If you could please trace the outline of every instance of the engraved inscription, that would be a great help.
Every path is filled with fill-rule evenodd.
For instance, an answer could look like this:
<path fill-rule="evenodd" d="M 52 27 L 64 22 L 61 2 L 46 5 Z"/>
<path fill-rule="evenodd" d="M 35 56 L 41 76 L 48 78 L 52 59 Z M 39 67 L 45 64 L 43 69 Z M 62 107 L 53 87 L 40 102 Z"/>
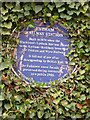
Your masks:
<path fill-rule="evenodd" d="M 17 58 L 20 59 L 18 65 L 18 71 L 20 71 L 26 80 L 29 78 L 31 78 L 38 82 L 50 82 L 51 79 L 52 81 L 62 77 L 68 73 L 68 60 L 66 57 L 67 54 L 69 50 L 68 49 L 69 43 L 67 40 L 68 38 L 64 35 L 53 28 L 48 28 L 46 27 L 47 25 L 44 27 L 43 26 L 39 27 L 38 24 L 37 24 L 34 30 L 31 30 L 23 31 L 28 33 L 27 35 L 23 34 L 20 35 L 20 43 L 18 46 L 17 50 L 18 50 L 17 54 Z M 64 30 L 63 28 L 63 32 L 67 32 Z M 58 24 L 57 26 L 59 26 Z"/>

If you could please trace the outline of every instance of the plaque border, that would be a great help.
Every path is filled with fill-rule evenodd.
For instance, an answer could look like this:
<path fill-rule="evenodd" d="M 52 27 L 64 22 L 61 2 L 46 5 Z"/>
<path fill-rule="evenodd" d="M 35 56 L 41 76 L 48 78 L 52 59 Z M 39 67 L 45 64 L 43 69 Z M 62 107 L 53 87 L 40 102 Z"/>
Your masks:
<path fill-rule="evenodd" d="M 46 86 L 43 87 L 50 87 L 50 82 L 53 82 L 56 81 L 55 79 L 54 81 L 46 82 L 46 83 L 43 82 L 37 82 L 35 80 L 32 80 L 30 81 L 30 80 L 26 80 L 23 78 L 23 74 L 20 71 L 19 72 L 18 71 L 16 72 L 13 66 L 12 66 L 12 70 L 16 76 L 17 76 L 19 79 L 21 79 L 26 82 L 27 84 L 36 82 L 38 84 L 42 83 L 45 84 Z M 68 33 L 67 28 L 65 26 L 60 26 L 63 27 L 64 29 L 66 29 L 67 33 L 65 33 L 64 32 L 60 30 L 59 32 L 61 32 L 61 34 L 63 34 L 63 35 L 67 36 L 67 33 Z M 42 18 L 38 18 L 39 19 L 35 18 L 33 19 L 33 22 L 42 22 Z M 67 73 L 63 77 L 57 79 L 59 82 L 61 79 L 64 79 L 66 76 L 69 75 L 69 73 Z M 51 26 L 51 29 L 55 24 L 57 24 L 57 23 L 54 23 L 54 25 L 53 26 Z M 40 27 L 42 24 L 40 23 Z M 16 60 L 16 58 L 15 59 Z M 20 76 L 22 76 L 20 77 Z M 57 30 L 57 29 L 56 30 Z M 20 37 L 19 38 L 20 38 Z M 17 56 L 16 57 L 17 57 Z M 74 70 L 73 70 L 74 71 Z M 46 84 L 47 84 L 47 85 Z"/>

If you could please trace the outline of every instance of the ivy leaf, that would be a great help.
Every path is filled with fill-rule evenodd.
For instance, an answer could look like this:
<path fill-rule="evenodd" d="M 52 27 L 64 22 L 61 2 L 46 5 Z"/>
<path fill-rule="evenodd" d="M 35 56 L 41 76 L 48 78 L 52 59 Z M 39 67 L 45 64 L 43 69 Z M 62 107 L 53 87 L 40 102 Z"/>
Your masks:
<path fill-rule="evenodd" d="M 19 95 L 15 95 L 17 96 L 14 96 L 15 100 L 20 102 L 22 98 L 23 97 Z"/>
<path fill-rule="evenodd" d="M 73 10 L 71 11 L 68 10 L 67 12 L 69 15 L 73 15 Z"/>
<path fill-rule="evenodd" d="M 44 113 L 43 111 L 39 111 L 38 114 L 38 118 L 42 118 L 42 117 Z"/>
<path fill-rule="evenodd" d="M 6 23 L 8 22 L 4 22 L 3 27 L 8 28 L 6 29 L 10 29 L 12 27 L 12 23 L 10 22 Z"/>
<path fill-rule="evenodd" d="M 81 70 L 79 71 L 81 75 L 85 73 L 85 70 Z"/>
<path fill-rule="evenodd" d="M 85 76 L 83 74 L 81 77 L 81 74 L 78 78 L 77 76 L 77 80 L 81 80 L 84 79 Z"/>
<path fill-rule="evenodd" d="M 48 2 L 44 2 L 44 6 L 47 6 L 49 3 Z"/>
<path fill-rule="evenodd" d="M 66 20 L 70 20 L 72 17 L 67 15 L 66 18 Z"/>
<path fill-rule="evenodd" d="M 49 3 L 48 8 L 52 11 L 54 7 L 54 5 L 50 5 Z"/>
<path fill-rule="evenodd" d="M 6 61 L 1 63 L 0 66 L 0 71 L 4 70 L 6 68 L 11 67 L 12 63 L 11 65 L 10 60 L 8 61 L 9 60 Z"/>
<path fill-rule="evenodd" d="M 16 3 L 15 7 L 11 10 L 14 12 L 22 12 L 24 10 L 20 8 L 20 4 Z"/>
<path fill-rule="evenodd" d="M 57 93 L 53 93 L 52 95 L 54 98 L 58 97 L 58 94 Z"/>
<path fill-rule="evenodd" d="M 0 84 L 0 89 L 2 89 L 6 86 L 4 84 Z M 1 77 L 0 76 L 0 78 L 1 78 Z"/>
<path fill-rule="evenodd" d="M 61 13 L 60 16 L 62 18 L 66 18 L 66 20 L 70 20 L 72 17 L 63 13 Z"/>
<path fill-rule="evenodd" d="M 78 48 L 80 48 L 84 46 L 84 43 L 81 41 L 82 42 L 78 43 Z"/>
<path fill-rule="evenodd" d="M 2 35 L 10 35 L 10 30 L 6 29 L 3 29 L 2 31 Z"/>
<path fill-rule="evenodd" d="M 5 5 L 8 9 L 12 9 L 13 8 L 13 4 L 11 3 L 6 2 Z"/>
<path fill-rule="evenodd" d="M 24 106 L 20 106 L 20 109 L 19 109 L 22 114 L 25 114 L 26 110 Z"/>
<path fill-rule="evenodd" d="M 90 51 L 90 47 L 88 48 L 86 48 L 85 51 L 88 52 Z"/>
<path fill-rule="evenodd" d="M 23 6 L 26 11 L 27 11 L 31 10 L 30 3 L 28 3 Z"/>
<path fill-rule="evenodd" d="M 72 102 L 72 103 L 66 106 L 66 107 L 71 109 L 74 110 L 75 110 L 75 107 L 76 103 Z"/>
<path fill-rule="evenodd" d="M 75 7 L 75 3 L 73 1 L 69 6 L 70 8 L 74 8 Z"/>
<path fill-rule="evenodd" d="M 50 118 L 51 114 L 51 113 L 47 111 L 45 114 L 44 118 L 47 118 L 45 119 Z"/>
<path fill-rule="evenodd" d="M 63 8 L 58 8 L 58 11 L 59 13 L 65 10 L 65 7 L 61 7 Z"/>
<path fill-rule="evenodd" d="M 85 12 L 86 12 L 89 7 L 88 4 L 86 5 L 84 5 L 83 8 Z"/>
<path fill-rule="evenodd" d="M 29 116 L 31 118 L 33 118 L 35 115 L 35 111 L 30 111 Z"/>
<path fill-rule="evenodd" d="M 3 113 L 3 118 L 4 118 L 8 117 L 8 113 L 6 112 Z"/>
<path fill-rule="evenodd" d="M 8 14 L 8 9 L 6 8 L 5 10 L 2 6 L 1 11 L 1 12 L 4 16 L 7 12 Z"/>
<path fill-rule="evenodd" d="M 58 111 L 58 113 L 62 114 L 64 112 L 62 108 L 59 108 Z"/>
<path fill-rule="evenodd" d="M 4 106 L 7 111 L 12 107 L 12 104 L 5 104 Z"/>
<path fill-rule="evenodd" d="M 60 98 L 56 98 L 58 99 L 53 100 L 53 104 L 54 102 L 57 106 L 60 101 Z"/>
<path fill-rule="evenodd" d="M 20 10 L 16 8 L 12 10 L 14 11 L 12 12 L 19 12 L 23 13 L 23 9 L 20 9 Z"/>
<path fill-rule="evenodd" d="M 36 5 L 35 8 L 35 12 L 36 14 L 42 10 L 43 6 L 41 5 Z"/>
<path fill-rule="evenodd" d="M 32 10 L 35 11 L 35 6 L 37 6 L 33 3 L 35 2 L 32 2 L 31 5 Z"/>
<path fill-rule="evenodd" d="M 54 15 L 51 17 L 55 20 L 57 20 L 59 16 L 58 15 Z"/>
<path fill-rule="evenodd" d="M 76 8 L 78 11 L 78 9 L 80 5 L 79 1 L 77 4 L 76 2 Z"/>
<path fill-rule="evenodd" d="M 84 94 L 80 96 L 80 99 L 81 101 L 86 99 L 86 96 Z"/>
<path fill-rule="evenodd" d="M 24 14 L 25 16 L 30 15 L 29 11 L 25 11 Z"/>
<path fill-rule="evenodd" d="M 0 97 L 0 101 L 4 100 L 4 98 L 1 94 Z"/>
<path fill-rule="evenodd" d="M 8 14 L 6 15 L 3 16 L 3 15 L 0 17 L 4 18 L 2 19 L 6 21 L 8 19 L 9 15 Z"/>
<path fill-rule="evenodd" d="M 56 8 L 58 8 L 62 6 L 63 5 L 65 4 L 62 2 L 55 2 L 56 6 Z"/>
<path fill-rule="evenodd" d="M 74 10 L 74 14 L 75 12 L 78 16 L 80 13 L 80 11 L 78 10 Z"/>
<path fill-rule="evenodd" d="M 61 18 L 66 18 L 66 14 L 62 13 L 60 15 Z"/>
<path fill-rule="evenodd" d="M 90 112 L 87 112 L 86 117 L 86 118 L 90 118 Z"/>
<path fill-rule="evenodd" d="M 34 28 L 34 24 L 29 24 L 28 27 L 30 28 Z"/>
<path fill-rule="evenodd" d="M 86 70 L 90 70 L 90 65 L 88 64 L 86 64 Z"/>
<path fill-rule="evenodd" d="M 23 17 L 25 16 L 21 13 L 18 13 L 18 19 Z M 17 16 L 16 15 L 16 17 L 17 17 Z M 13 18 L 12 17 L 12 19 L 13 19 Z"/>
<path fill-rule="evenodd" d="M 87 111 L 85 109 L 81 109 L 81 113 L 85 113 Z"/>
<path fill-rule="evenodd" d="M 71 61 L 73 62 L 70 62 L 70 65 L 73 66 L 75 65 L 75 62 Z"/>
<path fill-rule="evenodd" d="M 51 17 L 51 13 L 47 13 L 46 15 L 47 17 Z"/>
<path fill-rule="evenodd" d="M 11 14 L 10 17 L 12 21 L 13 22 L 17 22 L 19 18 L 18 16 L 20 15 L 20 12 L 17 17 L 17 15 Z"/>

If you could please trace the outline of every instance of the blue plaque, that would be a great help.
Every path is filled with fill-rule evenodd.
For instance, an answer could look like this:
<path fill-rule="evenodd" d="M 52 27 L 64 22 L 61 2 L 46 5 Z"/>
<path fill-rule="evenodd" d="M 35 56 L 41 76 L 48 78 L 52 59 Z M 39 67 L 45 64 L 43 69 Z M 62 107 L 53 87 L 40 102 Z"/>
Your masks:
<path fill-rule="evenodd" d="M 17 60 L 18 62 L 17 71 L 23 78 L 25 80 L 29 82 L 32 80 L 34 80 L 37 82 L 41 82 L 48 83 L 48 82 L 57 80 L 65 76 L 68 72 L 68 60 L 66 56 L 69 51 L 68 47 L 69 45 L 68 38 L 66 34 L 68 33 L 66 29 L 65 28 L 60 26 L 58 23 L 54 25 L 54 26 L 50 28 L 50 24 L 48 22 L 46 23 L 40 22 L 42 21 L 35 20 L 34 25 L 35 23 L 35 27 L 34 28 L 24 29 L 21 31 L 20 38 L 20 43 L 17 48 Z"/>

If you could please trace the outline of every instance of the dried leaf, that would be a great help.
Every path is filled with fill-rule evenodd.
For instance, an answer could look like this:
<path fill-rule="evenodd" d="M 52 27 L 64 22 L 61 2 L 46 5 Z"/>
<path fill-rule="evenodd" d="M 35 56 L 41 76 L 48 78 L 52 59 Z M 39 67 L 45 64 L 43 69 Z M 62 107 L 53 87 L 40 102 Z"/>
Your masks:
<path fill-rule="evenodd" d="M 86 102 L 89 106 L 90 104 L 90 99 L 86 99 Z"/>
<path fill-rule="evenodd" d="M 52 95 L 50 98 L 49 104 L 51 104 L 53 102 L 54 98 Z"/>
<path fill-rule="evenodd" d="M 9 79 L 4 75 L 2 75 L 2 79 L 3 81 L 7 81 Z"/>
<path fill-rule="evenodd" d="M 68 94 L 69 94 L 72 92 L 68 89 L 64 91 Z"/>
<path fill-rule="evenodd" d="M 65 100 L 64 100 L 62 101 L 61 102 L 62 106 L 67 106 L 68 104 L 69 103 Z"/>
<path fill-rule="evenodd" d="M 79 36 L 80 33 L 80 30 L 77 31 Z"/>
<path fill-rule="evenodd" d="M 17 52 L 17 48 L 15 48 L 13 54 L 13 56 L 14 58 Z"/>
<path fill-rule="evenodd" d="M 78 103 L 76 105 L 78 109 L 82 109 L 83 105 Z"/>

